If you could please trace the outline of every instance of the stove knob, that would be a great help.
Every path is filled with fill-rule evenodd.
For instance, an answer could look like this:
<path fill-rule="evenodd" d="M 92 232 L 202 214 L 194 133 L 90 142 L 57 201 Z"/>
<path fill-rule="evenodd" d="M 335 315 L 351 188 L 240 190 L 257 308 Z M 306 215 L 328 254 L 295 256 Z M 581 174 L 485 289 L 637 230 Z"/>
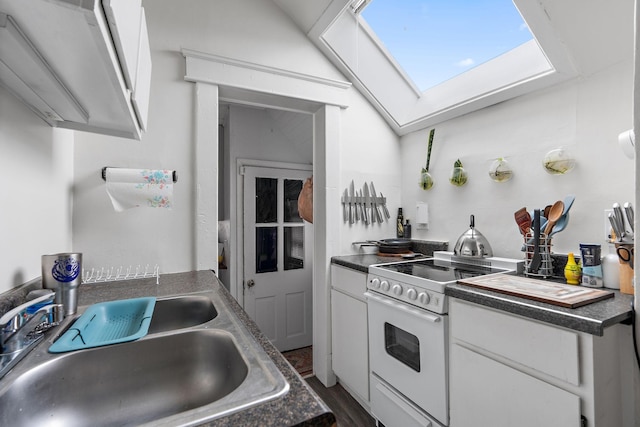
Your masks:
<path fill-rule="evenodd" d="M 418 295 L 418 299 L 421 304 L 425 305 L 429 304 L 430 300 L 430 297 L 428 293 L 422 292 Z"/>
<path fill-rule="evenodd" d="M 410 300 L 416 300 L 417 296 L 417 293 L 415 289 L 411 288 L 407 290 L 407 295 Z"/>
<path fill-rule="evenodd" d="M 381 283 L 381 289 L 385 292 L 389 291 L 390 287 L 390 284 L 385 280 L 384 279 Z"/>
<path fill-rule="evenodd" d="M 373 278 L 371 281 L 371 287 L 375 289 L 378 289 L 380 286 L 380 280 L 377 278 Z"/>
<path fill-rule="evenodd" d="M 393 293 L 398 296 L 399 296 L 402 294 L 403 290 L 401 286 L 402 285 L 396 284 L 393 287 Z"/>

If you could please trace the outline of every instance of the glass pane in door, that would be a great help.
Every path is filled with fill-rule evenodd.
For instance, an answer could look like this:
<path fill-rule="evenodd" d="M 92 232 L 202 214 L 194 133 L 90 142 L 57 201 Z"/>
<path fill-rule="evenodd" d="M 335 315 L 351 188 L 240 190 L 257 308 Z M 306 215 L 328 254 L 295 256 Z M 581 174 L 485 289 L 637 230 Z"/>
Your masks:
<path fill-rule="evenodd" d="M 300 226 L 296 227 L 284 227 L 284 270 L 300 269 L 304 268 L 304 227 Z"/>
<path fill-rule="evenodd" d="M 303 182 L 300 180 L 296 180 L 284 179 L 284 222 L 301 222 L 303 221 L 299 214 L 298 207 L 298 198 L 303 186 Z"/>
<path fill-rule="evenodd" d="M 277 265 L 277 227 L 258 227 L 256 230 L 256 273 L 274 272 L 278 270 Z"/>
<path fill-rule="evenodd" d="M 272 223 L 277 222 L 277 186 L 278 180 L 274 178 L 264 178 L 256 177 L 256 220 L 256 224 L 265 223 Z"/>

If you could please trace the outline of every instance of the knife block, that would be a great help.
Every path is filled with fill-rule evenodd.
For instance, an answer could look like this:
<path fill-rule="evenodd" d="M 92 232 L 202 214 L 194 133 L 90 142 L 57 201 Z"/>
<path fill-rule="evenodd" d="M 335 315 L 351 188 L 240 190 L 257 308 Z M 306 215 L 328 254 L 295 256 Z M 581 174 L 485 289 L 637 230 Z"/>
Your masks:
<path fill-rule="evenodd" d="M 620 292 L 625 294 L 629 294 L 634 295 L 634 286 L 633 282 L 634 274 L 634 270 L 630 267 L 628 263 L 624 262 L 621 262 L 619 267 L 620 269 Z"/>

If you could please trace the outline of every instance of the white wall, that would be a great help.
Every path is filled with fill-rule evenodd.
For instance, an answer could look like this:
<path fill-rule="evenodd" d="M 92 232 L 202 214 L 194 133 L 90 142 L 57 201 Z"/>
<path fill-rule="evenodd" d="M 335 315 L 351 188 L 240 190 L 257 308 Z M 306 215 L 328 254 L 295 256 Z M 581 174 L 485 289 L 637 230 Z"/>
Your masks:
<path fill-rule="evenodd" d="M 382 193 L 387 199 L 387 204 L 391 217 L 388 222 L 371 224 L 366 226 L 361 222 L 350 225 L 341 221 L 340 254 L 358 253 L 360 248 L 351 244 L 363 240 L 372 240 L 395 237 L 395 219 L 401 200 L 401 177 L 407 172 L 401 161 L 401 146 L 399 137 L 380 118 L 379 113 L 356 91 L 352 95 L 353 104 L 360 108 L 351 107 L 341 112 L 341 135 L 340 158 L 335 160 L 340 162 L 341 170 L 341 187 L 339 188 L 341 196 L 352 180 L 356 189 L 362 189 L 364 182 L 373 183 L 378 194 Z M 342 219 L 342 208 L 338 205 L 340 221 Z"/>
<path fill-rule="evenodd" d="M 553 87 L 541 92 L 514 99 L 437 125 L 432 152 L 430 171 L 436 183 L 431 190 L 423 191 L 418 185 L 420 170 L 425 164 L 429 129 L 402 137 L 402 203 L 407 217 L 414 219 L 416 201 L 426 201 L 429 205 L 431 223 L 428 231 L 414 229 L 413 238 L 448 240 L 452 249 L 459 235 L 468 229 L 469 214 L 475 214 L 476 226 L 489 240 L 496 256 L 521 258 L 522 239 L 514 220 L 514 212 L 521 207 L 541 208 L 572 193 L 576 195 L 567 228 L 553 237 L 553 251 L 558 253 L 579 252 L 579 243 L 597 243 L 603 245 L 603 252 L 607 254 L 604 231 L 604 211 L 614 203 L 634 200 L 634 162 L 624 156 L 618 146 L 617 134 L 632 127 L 632 64 L 631 59 L 592 76 Z M 547 151 L 564 145 L 575 155 L 577 167 L 566 175 L 549 175 L 542 167 L 542 161 Z M 506 157 L 514 171 L 513 179 L 505 183 L 495 183 L 488 176 L 489 165 L 496 157 Z M 469 182 L 464 187 L 455 187 L 448 182 L 449 172 L 458 157 L 469 174 Z"/>
<path fill-rule="evenodd" d="M 306 140 L 290 140 L 286 134 L 282 124 L 273 118 L 269 111 L 262 109 L 238 106 L 231 106 L 229 114 L 229 131 L 231 164 L 235 165 L 237 158 L 256 159 L 307 164 L 312 164 L 313 158 L 311 137 Z M 313 130 L 312 115 L 297 113 L 284 113 L 290 114 L 291 120 L 296 122 L 300 126 L 304 128 L 304 132 L 309 138 Z"/>
<path fill-rule="evenodd" d="M 194 269 L 194 159 L 193 84 L 184 82 L 184 59 L 180 53 L 181 47 L 330 79 L 345 80 L 342 76 L 295 25 L 271 2 L 260 0 L 223 0 L 212 2 L 205 0 L 174 1 L 170 0 L 144 1 L 149 30 L 153 65 L 149 130 L 140 143 L 111 137 L 76 133 L 76 186 L 73 231 L 74 249 L 85 253 L 85 266 L 94 267 L 160 263 L 162 273 Z M 342 135 L 344 158 L 333 160 L 344 164 L 343 177 L 345 181 L 361 176 L 369 180 L 380 173 L 392 177 L 396 206 L 399 202 L 399 172 L 396 166 L 399 161 L 399 140 L 367 102 L 355 90 L 350 89 L 350 108 L 343 110 Z M 113 212 L 99 174 L 102 166 L 169 168 L 178 170 L 179 180 L 175 187 L 175 205 L 173 211 L 141 209 L 118 213 Z M 256 151 L 254 158 L 281 159 L 284 153 Z M 345 242 L 363 238 L 363 230 L 345 233 Z M 307 155 L 293 152 L 295 156 L 310 162 Z M 346 243 L 343 253 L 352 248 Z"/>
<path fill-rule="evenodd" d="M 0 86 L 0 165 L 0 206 L 0 293 L 40 276 L 41 254 L 71 251 L 71 218 L 74 138 L 72 131 L 51 128 Z"/>

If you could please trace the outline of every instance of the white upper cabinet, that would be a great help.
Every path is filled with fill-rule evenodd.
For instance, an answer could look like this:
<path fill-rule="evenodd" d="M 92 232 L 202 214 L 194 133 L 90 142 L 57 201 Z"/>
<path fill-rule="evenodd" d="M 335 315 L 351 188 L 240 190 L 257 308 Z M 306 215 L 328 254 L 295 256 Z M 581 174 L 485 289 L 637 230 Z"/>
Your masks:
<path fill-rule="evenodd" d="M 144 13 L 140 0 L 0 0 L 0 83 L 29 106 L 36 114 L 52 126 L 61 127 L 139 140 L 146 127 L 149 99 L 151 71 L 150 49 Z"/>

